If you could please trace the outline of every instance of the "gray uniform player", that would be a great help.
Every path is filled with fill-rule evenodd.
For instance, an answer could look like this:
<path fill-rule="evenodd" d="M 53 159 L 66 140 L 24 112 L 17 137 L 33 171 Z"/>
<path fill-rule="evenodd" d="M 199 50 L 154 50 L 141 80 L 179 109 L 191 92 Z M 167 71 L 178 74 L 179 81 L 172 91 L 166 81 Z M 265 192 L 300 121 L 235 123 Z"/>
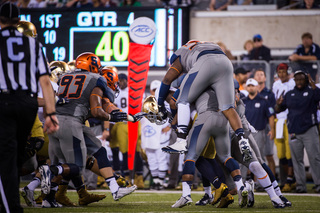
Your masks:
<path fill-rule="evenodd" d="M 94 155 L 92 161 L 87 161 L 87 165 L 91 165 L 91 170 L 100 175 L 106 178 L 106 181 L 113 194 L 114 200 L 118 200 L 124 196 L 134 191 L 136 186 L 120 189 L 113 175 L 111 165 L 108 160 L 105 148 L 101 146 L 100 140 L 96 138 L 90 128 L 84 125 L 85 120 L 90 116 L 90 111 L 93 116 L 104 120 L 108 120 L 116 122 L 126 120 L 128 114 L 114 110 L 109 114 L 102 109 L 101 102 L 102 97 L 107 97 L 112 103 L 114 98 L 114 93 L 108 86 L 106 78 L 96 74 L 88 72 L 89 68 L 100 63 L 99 58 L 93 54 L 86 53 L 78 57 L 76 61 L 77 65 L 82 65 L 73 73 L 64 75 L 61 79 L 59 85 L 58 96 L 69 98 L 69 103 L 64 105 L 59 106 L 57 111 L 58 115 L 61 119 L 63 127 L 60 131 L 50 137 L 49 154 L 53 164 L 62 163 L 69 163 L 77 165 L 82 171 L 86 164 L 87 154 Z M 56 176 L 63 172 L 63 168 L 57 166 L 53 172 Z M 84 66 L 85 63 L 89 66 Z"/>
<path fill-rule="evenodd" d="M 277 182 L 273 174 L 268 166 L 264 162 L 262 158 L 257 144 L 250 132 L 250 125 L 245 116 L 245 107 L 242 100 L 238 100 L 236 110 L 241 120 L 243 127 L 245 131 L 248 136 L 249 142 L 252 149 L 252 158 L 248 161 L 243 161 L 241 152 L 240 152 L 236 136 L 230 127 L 231 137 L 231 154 L 237 161 L 245 166 L 250 169 L 257 178 L 258 182 L 263 186 L 265 190 L 268 194 L 271 200 L 274 207 L 277 208 L 282 208 L 286 206 L 291 206 L 291 202 L 288 201 L 282 194 L 280 190 Z M 253 185 L 251 181 L 251 186 L 247 186 L 249 189 L 249 200 L 248 205 L 249 207 L 253 206 L 254 201 L 253 194 L 252 189 L 253 191 Z M 237 97 L 240 93 L 236 93 Z"/>
<path fill-rule="evenodd" d="M 173 80 L 177 79 L 182 72 L 186 72 L 186 76 L 183 80 L 180 88 L 181 92 L 177 100 L 178 112 L 178 124 L 177 128 L 178 132 L 178 138 L 176 143 L 162 149 L 163 151 L 172 152 L 182 152 L 186 151 L 186 143 L 187 129 L 190 119 L 190 109 L 189 105 L 195 101 L 208 87 L 211 87 L 216 93 L 219 108 L 229 121 L 239 138 L 239 144 L 245 160 L 251 159 L 251 154 L 248 140 L 244 138 L 244 132 L 239 117 L 234 109 L 234 97 L 233 74 L 233 68 L 230 61 L 218 45 L 211 42 L 190 41 L 175 52 L 170 59 L 171 64 L 172 64 L 164 78 L 160 89 L 158 103 L 160 108 L 161 114 L 165 115 L 164 102 L 168 94 L 169 88 Z"/>
<path fill-rule="evenodd" d="M 247 205 L 247 198 L 248 192 L 246 188 L 244 187 L 239 168 L 239 164 L 232 158 L 230 153 L 231 147 L 229 132 L 228 121 L 224 115 L 219 110 L 217 98 L 215 91 L 209 88 L 196 100 L 195 105 L 198 115 L 190 131 L 187 139 L 189 150 L 186 156 L 183 171 L 182 181 L 183 191 L 183 196 L 171 207 L 180 207 L 189 202 L 192 202 L 190 195 L 191 187 L 191 182 L 193 178 L 195 167 L 195 163 L 206 146 L 210 137 L 214 137 L 216 152 L 218 157 L 221 162 L 224 162 L 224 164 L 232 175 L 235 182 L 236 183 L 239 196 L 239 204 L 242 208 Z M 220 201 L 218 196 L 226 195 L 228 194 L 227 187 L 223 184 L 219 187 L 216 192 L 219 191 L 215 196 L 215 200 Z M 227 193 L 224 193 L 225 189 Z"/>

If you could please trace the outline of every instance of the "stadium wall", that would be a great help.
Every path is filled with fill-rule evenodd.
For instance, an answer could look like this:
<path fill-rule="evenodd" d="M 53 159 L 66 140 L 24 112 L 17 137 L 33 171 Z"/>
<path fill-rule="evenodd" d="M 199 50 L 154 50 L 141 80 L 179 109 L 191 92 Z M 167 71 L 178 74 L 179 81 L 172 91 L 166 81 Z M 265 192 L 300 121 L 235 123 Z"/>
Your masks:
<path fill-rule="evenodd" d="M 310 32 L 313 36 L 313 41 L 318 44 L 320 44 L 320 10 L 279 10 L 275 11 L 227 11 L 223 12 L 201 11 L 194 11 L 190 13 L 190 39 L 213 41 L 221 41 L 231 50 L 243 50 L 243 45 L 246 40 L 252 39 L 253 35 L 258 33 L 262 35 L 265 45 L 271 48 L 279 49 L 283 48 L 288 49 L 294 48 L 301 43 L 301 35 L 305 32 Z"/>

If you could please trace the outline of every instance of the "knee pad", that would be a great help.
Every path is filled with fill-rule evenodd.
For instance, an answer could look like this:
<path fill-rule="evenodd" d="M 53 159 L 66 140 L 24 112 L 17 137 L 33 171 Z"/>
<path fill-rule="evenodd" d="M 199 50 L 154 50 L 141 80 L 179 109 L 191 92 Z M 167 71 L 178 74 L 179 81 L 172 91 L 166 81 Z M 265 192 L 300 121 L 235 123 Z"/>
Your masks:
<path fill-rule="evenodd" d="M 239 165 L 236 160 L 232 159 L 234 158 L 229 158 L 229 160 L 228 158 L 224 164 L 226 166 L 230 173 L 235 170 L 240 169 L 239 166 Z"/>
<path fill-rule="evenodd" d="M 258 161 L 254 161 L 250 163 L 249 166 L 249 170 L 258 178 L 260 178 L 266 175 L 266 172 Z"/>
<path fill-rule="evenodd" d="M 283 159 L 279 159 L 279 163 L 282 165 L 284 165 L 288 164 L 288 160 L 285 158 L 281 158 Z"/>
<path fill-rule="evenodd" d="M 289 167 L 293 167 L 293 164 L 292 159 L 289 159 L 287 160 L 288 164 Z"/>
<path fill-rule="evenodd" d="M 88 158 L 86 162 L 86 167 L 85 168 L 89 170 L 91 170 L 92 166 L 93 167 L 95 160 L 96 159 L 92 156 Z"/>
<path fill-rule="evenodd" d="M 193 161 L 187 161 L 184 163 L 183 174 L 183 175 L 187 174 L 194 175 L 195 171 L 195 162 Z"/>
<path fill-rule="evenodd" d="M 106 149 L 103 147 L 101 147 L 97 152 L 92 155 L 97 159 L 99 169 L 105 168 L 107 167 L 111 167 L 111 164 L 109 160 L 108 159 Z"/>

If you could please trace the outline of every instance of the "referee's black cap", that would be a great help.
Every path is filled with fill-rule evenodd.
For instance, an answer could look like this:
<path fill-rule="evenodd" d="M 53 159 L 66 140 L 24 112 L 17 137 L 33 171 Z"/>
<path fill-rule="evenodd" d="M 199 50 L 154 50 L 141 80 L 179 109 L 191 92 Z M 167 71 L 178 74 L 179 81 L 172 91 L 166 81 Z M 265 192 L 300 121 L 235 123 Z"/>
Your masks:
<path fill-rule="evenodd" d="M 19 9 L 16 5 L 11 3 L 12 2 L 8 2 L 4 4 L 0 7 L 0 17 L 5 17 L 10 19 L 17 18 L 18 18 L 20 14 L 20 10 Z"/>

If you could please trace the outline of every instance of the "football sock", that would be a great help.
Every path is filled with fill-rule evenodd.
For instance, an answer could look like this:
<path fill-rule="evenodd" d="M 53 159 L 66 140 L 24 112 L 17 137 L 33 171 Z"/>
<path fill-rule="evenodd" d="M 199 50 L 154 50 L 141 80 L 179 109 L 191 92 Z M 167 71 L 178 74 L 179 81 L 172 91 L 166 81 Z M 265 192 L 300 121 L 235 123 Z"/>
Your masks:
<path fill-rule="evenodd" d="M 114 176 L 110 177 L 105 179 L 107 184 L 108 184 L 109 187 L 111 192 L 114 193 L 118 191 L 119 189 L 119 185 L 117 183 L 115 178 L 114 177 Z"/>

